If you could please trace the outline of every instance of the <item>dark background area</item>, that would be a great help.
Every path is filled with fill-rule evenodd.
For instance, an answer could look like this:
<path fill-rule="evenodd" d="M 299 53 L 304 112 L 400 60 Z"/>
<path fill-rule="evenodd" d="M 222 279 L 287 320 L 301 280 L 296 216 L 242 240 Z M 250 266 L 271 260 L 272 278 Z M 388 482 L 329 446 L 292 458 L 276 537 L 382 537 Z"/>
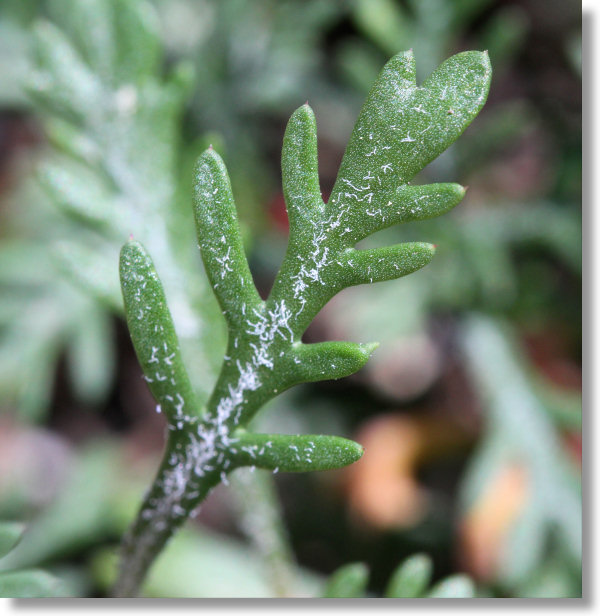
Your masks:
<path fill-rule="evenodd" d="M 436 580 L 457 572 L 469 573 L 483 597 L 578 596 L 581 591 L 581 7 L 577 2 L 520 0 L 301 2 L 155 0 L 161 52 L 157 81 L 187 63 L 191 71 L 181 113 L 174 120 L 176 210 L 188 214 L 192 160 L 210 142 L 227 162 L 257 286 L 266 296 L 286 247 L 287 219 L 280 184 L 279 157 L 285 123 L 294 109 L 308 99 L 317 117 L 322 192 L 329 194 L 354 120 L 370 86 L 386 60 L 400 50 L 414 48 L 420 82 L 449 55 L 468 49 L 489 49 L 494 75 L 487 105 L 459 141 L 420 175 L 419 182 L 457 181 L 470 187 L 464 201 L 448 216 L 381 232 L 372 246 L 416 238 L 440 246 L 434 264 L 407 279 L 344 291 L 319 314 L 304 339 L 380 340 L 382 345 L 366 368 L 352 378 L 298 387 L 271 403 L 258 420 L 273 431 L 341 433 L 365 445 L 363 460 L 340 472 L 276 476 L 277 500 L 293 559 L 287 593 L 316 593 L 324 577 L 348 562 L 366 562 L 370 571 L 369 592 L 380 596 L 398 562 L 419 551 L 432 556 Z M 60 578 L 67 594 L 104 597 L 113 572 L 113 553 L 161 456 L 165 425 L 143 381 L 120 309 L 77 282 L 61 261 L 65 237 L 92 263 L 110 262 L 110 246 L 97 244 L 83 220 L 52 201 L 40 180 L 40 168 L 49 160 L 61 165 L 55 120 L 65 114 L 32 95 L 27 83 L 41 66 L 34 25 L 47 20 L 62 30 L 75 49 L 94 23 L 71 24 L 63 2 L 4 2 L 0 11 L 0 173 L 0 518 L 27 521 L 31 531 L 1 568 L 42 566 Z M 250 577 L 247 562 L 261 563 L 260 547 L 243 521 L 251 501 L 235 486 L 217 488 L 179 541 L 175 540 L 161 574 L 150 580 L 147 592 L 153 596 L 273 595 L 269 567 L 256 564 Z M 221 588 L 201 580 L 181 591 L 185 578 L 176 565 L 199 571 L 221 570 Z M 174 235 L 185 245 L 187 228 L 173 223 Z M 218 365 L 221 342 L 206 346 Z M 89 128 L 86 118 L 73 122 L 83 136 Z M 130 135 L 136 153 L 148 147 Z M 208 325 L 220 332 L 218 319 Z"/>

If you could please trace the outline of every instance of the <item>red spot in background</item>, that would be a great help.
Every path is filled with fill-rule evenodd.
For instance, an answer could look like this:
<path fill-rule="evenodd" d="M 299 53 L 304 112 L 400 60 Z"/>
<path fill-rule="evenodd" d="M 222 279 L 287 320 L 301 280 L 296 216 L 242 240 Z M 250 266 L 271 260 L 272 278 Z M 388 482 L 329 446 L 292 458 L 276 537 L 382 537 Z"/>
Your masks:
<path fill-rule="evenodd" d="M 283 194 L 282 192 L 275 194 L 268 205 L 268 217 L 274 228 L 284 234 L 287 235 L 289 231 L 289 223 L 285 201 Z M 323 193 L 323 199 L 326 203 L 330 195 L 329 194 Z"/>
<path fill-rule="evenodd" d="M 286 209 L 285 201 L 283 193 L 278 193 L 273 197 L 268 206 L 268 217 L 274 228 L 282 233 L 288 234 L 289 229 L 289 222 Z"/>
<path fill-rule="evenodd" d="M 569 354 L 566 338 L 559 330 L 553 330 L 549 328 L 541 332 L 534 334 L 527 334 L 522 338 L 526 349 L 531 360 L 543 375 L 559 387 L 572 390 L 581 390 L 582 384 L 582 373 L 580 364 Z"/>

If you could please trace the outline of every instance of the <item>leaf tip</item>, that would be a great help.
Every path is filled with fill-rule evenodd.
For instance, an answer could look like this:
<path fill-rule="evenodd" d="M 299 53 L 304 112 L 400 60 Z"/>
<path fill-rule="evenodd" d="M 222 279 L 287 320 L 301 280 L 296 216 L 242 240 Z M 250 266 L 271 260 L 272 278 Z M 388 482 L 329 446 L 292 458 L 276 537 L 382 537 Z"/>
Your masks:
<path fill-rule="evenodd" d="M 130 234 L 127 241 L 123 245 L 121 249 L 121 258 L 127 253 L 131 253 L 133 251 L 138 251 L 142 250 L 142 246 L 140 242 L 134 239 L 133 234 Z"/>
<path fill-rule="evenodd" d="M 368 357 L 380 346 L 380 342 L 370 342 L 372 343 L 367 343 L 361 344 L 361 347 L 364 352 Z"/>
<path fill-rule="evenodd" d="M 355 441 L 349 441 L 352 445 L 351 450 L 352 448 L 352 458 L 353 458 L 351 463 L 355 462 L 362 458 L 365 452 L 365 450 L 363 446 L 359 443 Z"/>
<path fill-rule="evenodd" d="M 204 150 L 197 160 L 195 168 L 195 175 L 196 189 L 198 189 L 199 183 L 203 185 L 210 179 L 219 174 L 224 164 L 221 158 L 211 144 Z"/>
<path fill-rule="evenodd" d="M 292 118 L 296 118 L 309 119 L 314 122 L 314 113 L 307 99 L 307 101 L 302 105 L 296 109 L 292 115 Z"/>

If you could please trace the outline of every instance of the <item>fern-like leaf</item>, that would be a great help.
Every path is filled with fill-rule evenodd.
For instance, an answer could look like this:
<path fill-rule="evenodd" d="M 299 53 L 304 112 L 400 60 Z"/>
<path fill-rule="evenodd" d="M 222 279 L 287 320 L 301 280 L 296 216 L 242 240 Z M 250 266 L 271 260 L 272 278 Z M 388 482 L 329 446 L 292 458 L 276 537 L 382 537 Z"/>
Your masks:
<path fill-rule="evenodd" d="M 319 189 L 315 116 L 307 103 L 293 113 L 285 133 L 282 155 L 283 188 L 290 220 L 290 234 L 287 252 L 268 299 L 263 301 L 256 290 L 245 255 L 230 183 L 223 161 L 211 147 L 200 158 L 196 171 L 194 211 L 199 245 L 206 272 L 227 323 L 228 345 L 219 377 L 205 406 L 199 408 L 179 355 L 179 346 L 162 288 L 148 254 L 139 243 L 129 242 L 121 254 L 121 280 L 128 323 L 136 351 L 156 400 L 166 410 L 170 433 L 162 466 L 127 542 L 118 592 L 125 595 L 134 591 L 148 565 L 174 529 L 181 524 L 214 485 L 235 467 L 247 465 L 291 471 L 321 470 L 344 466 L 360 457 L 363 448 L 340 437 L 254 434 L 244 431 L 260 407 L 285 389 L 302 382 L 336 378 L 355 372 L 365 363 L 375 346 L 343 342 L 304 344 L 301 337 L 316 314 L 332 296 L 347 286 L 394 279 L 422 268 L 433 258 L 434 246 L 422 242 L 358 251 L 354 244 L 371 233 L 400 222 L 425 219 L 449 210 L 460 201 L 465 189 L 455 184 L 409 186 L 410 179 L 458 137 L 483 106 L 489 85 L 490 67 L 486 53 L 466 52 L 446 60 L 421 87 L 416 86 L 414 59 L 410 51 L 395 56 L 384 68 L 359 115 L 329 202 L 323 202 Z"/>

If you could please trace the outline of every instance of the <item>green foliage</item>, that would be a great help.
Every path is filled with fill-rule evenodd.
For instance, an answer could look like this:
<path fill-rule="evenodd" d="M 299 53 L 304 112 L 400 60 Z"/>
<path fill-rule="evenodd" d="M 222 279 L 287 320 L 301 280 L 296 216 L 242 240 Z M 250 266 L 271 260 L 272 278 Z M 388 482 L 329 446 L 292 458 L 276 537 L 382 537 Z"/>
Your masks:
<path fill-rule="evenodd" d="M 33 598 L 62 596 L 60 582 L 48 573 L 37 569 L 17 569 L 13 570 L 0 570 L 0 597 L 23 598 Z M 15 547 L 24 531 L 24 526 L 18 523 L 10 522 L 0 522 L 0 561 Z"/>
<path fill-rule="evenodd" d="M 429 592 L 428 597 L 438 599 L 463 599 L 475 597 L 475 589 L 471 579 L 464 575 L 457 574 L 449 577 L 439 583 Z"/>
<path fill-rule="evenodd" d="M 409 0 L 403 3 L 392 0 L 355 0 L 350 3 L 352 18 L 362 37 L 355 40 L 343 41 L 338 51 L 338 63 L 348 79 L 363 91 L 367 89 L 378 71 L 382 59 L 396 53 L 400 49 L 412 48 L 419 59 L 418 76 L 425 77 L 450 53 L 461 47 L 467 38 L 476 48 L 487 49 L 496 74 L 502 74 L 525 43 L 529 26 L 526 12 L 519 6 L 495 6 L 493 11 L 486 11 L 491 0 L 471 0 L 451 2 L 444 0 Z M 525 126 L 531 126 L 535 110 L 527 108 L 522 101 L 498 102 L 488 110 L 479 125 L 476 135 L 466 135 L 436 166 L 435 172 L 438 177 L 464 175 L 466 170 L 482 166 L 523 134 Z M 473 23 L 479 21 L 477 27 L 473 29 Z"/>
<path fill-rule="evenodd" d="M 473 583 L 466 575 L 460 574 L 450 576 L 440 581 L 431 588 L 431 581 L 433 566 L 431 559 L 426 554 L 417 554 L 408 558 L 398 566 L 391 576 L 384 594 L 384 598 L 397 598 L 410 599 L 417 598 L 456 599 L 471 598 L 475 596 L 475 588 Z M 324 598 L 339 598 L 366 597 L 369 574 L 368 568 L 362 563 L 353 563 L 342 567 L 332 574 L 325 589 Z"/>
<path fill-rule="evenodd" d="M 574 469 L 562 450 L 558 433 L 551 421 L 542 401 L 527 381 L 519 359 L 519 352 L 507 331 L 492 320 L 479 315 L 472 315 L 464 324 L 463 346 L 469 370 L 483 403 L 486 416 L 485 433 L 463 481 L 462 499 L 465 509 L 480 497 L 492 477 L 496 476 L 508 463 L 523 468 L 529 488 L 524 510 L 511 530 L 507 548 L 501 556 L 499 584 L 524 596 L 536 596 L 539 572 L 547 567 L 562 566 L 571 584 L 567 594 L 572 597 L 580 594 L 582 548 L 581 507 L 581 486 Z M 482 370 L 483 365 L 494 365 L 494 371 Z"/>
<path fill-rule="evenodd" d="M 387 597 L 406 598 L 414 598 L 422 596 L 431 581 L 433 567 L 430 558 L 423 554 L 417 554 L 404 561 L 394 572 L 390 578 L 385 593 Z"/>
<path fill-rule="evenodd" d="M 21 524 L 12 522 L 13 523 L 3 523 L 0 527 L 0 557 L 5 556 L 18 542 L 25 528 Z"/>
<path fill-rule="evenodd" d="M 363 563 L 353 563 L 342 567 L 332 574 L 324 593 L 324 598 L 357 598 L 365 596 L 369 573 L 367 566 Z"/>
<path fill-rule="evenodd" d="M 187 64 L 176 65 L 166 79 L 163 75 L 163 55 L 156 16 L 150 4 L 114 0 L 49 4 L 47 12 L 52 21 L 38 18 L 31 28 L 29 61 L 31 69 L 22 73 L 22 85 L 41 117 L 51 146 L 43 155 L 36 169 L 36 182 L 15 196 L 15 214 L 11 223 L 14 239 L 3 246 L 0 255 L 2 305 L 0 311 L 0 325 L 3 343 L 0 355 L 0 392 L 29 418 L 40 418 L 49 402 L 54 371 L 61 352 L 66 351 L 69 373 L 81 401 L 96 403 L 105 396 L 112 382 L 114 358 L 111 316 L 122 311 L 118 277 L 113 266 L 124 238 L 133 232 L 151 249 L 165 285 L 169 286 L 173 313 L 184 346 L 194 348 L 187 361 L 201 377 L 193 383 L 200 397 L 218 372 L 218 349 L 225 345 L 216 307 L 199 272 L 191 246 L 189 198 L 181 199 L 180 182 L 189 183 L 189 176 L 179 171 L 183 157 L 180 132 L 183 106 L 190 93 L 192 75 Z M 198 329 L 191 316 L 198 313 L 209 327 Z M 88 23 L 94 23 L 94 36 L 85 36 Z M 190 250 L 182 249 L 180 239 L 188 237 Z M 43 276 L 38 265 L 47 264 Z M 21 202 L 29 202 L 30 208 L 21 208 Z"/>
<path fill-rule="evenodd" d="M 155 0 L 159 20 L 147 3 L 134 0 L 128 8 L 111 1 L 4 0 L 0 5 L 0 104 L 10 113 L 43 126 L 49 141 L 36 148 L 37 182 L 20 179 L 14 197 L 3 191 L 0 261 L 0 402 L 23 419 L 40 421 L 51 400 L 59 358 L 65 357 L 69 390 L 73 387 L 77 402 L 101 406 L 113 382 L 116 353 L 113 315 L 123 313 L 114 261 L 125 237 L 131 233 L 147 247 L 166 290 L 181 352 L 198 407 L 205 407 L 225 345 L 225 328 L 193 250 L 190 198 L 191 162 L 199 146 L 184 143 L 200 133 L 203 147 L 211 141 L 228 162 L 245 244 L 258 268 L 274 270 L 280 243 L 265 235 L 261 204 L 275 191 L 269 147 L 261 147 L 297 101 L 310 99 L 320 119 L 323 186 L 329 186 L 334 171 L 328 162 L 349 130 L 362 94 L 343 87 L 327 72 L 335 61 L 363 94 L 369 89 L 384 59 L 402 48 L 414 48 L 423 77 L 464 43 L 487 50 L 503 85 L 520 79 L 517 58 L 528 29 L 540 31 L 521 7 L 488 5 L 488 0 L 305 2 L 290 0 Z M 428 340 L 441 357 L 447 351 L 435 333 L 439 314 L 459 317 L 449 327 L 460 346 L 468 346 L 471 329 L 459 327 L 465 308 L 492 315 L 492 330 L 502 316 L 502 336 L 515 337 L 514 321 L 552 323 L 554 313 L 574 308 L 561 322 L 578 333 L 578 293 L 562 293 L 565 276 L 577 283 L 581 268 L 577 130 L 568 130 L 554 113 L 561 101 L 542 106 L 515 99 L 512 86 L 483 114 L 477 126 L 423 172 L 418 182 L 459 178 L 474 186 L 471 203 L 442 219 L 395 227 L 362 242 L 361 249 L 426 238 L 439 245 L 440 256 L 418 275 L 370 289 L 346 289 L 331 309 L 342 339 L 385 343 L 363 371 L 363 381 L 382 392 L 375 371 L 384 368 L 401 381 L 402 342 L 417 373 L 420 359 L 414 336 Z M 524 527 L 542 518 L 541 532 L 519 531 L 504 552 L 499 592 L 530 596 L 568 596 L 577 591 L 577 554 L 563 537 L 573 536 L 578 523 L 576 514 L 559 523 L 526 510 Z M 77 503 L 80 488 L 93 488 L 86 465 L 68 504 L 39 535 L 31 529 L 11 556 L 16 566 L 35 566 L 41 560 L 79 553 L 123 530 L 105 527 L 105 509 L 95 518 Z M 520 347 L 501 354 L 511 376 L 521 374 L 517 389 L 536 399 L 527 409 L 543 427 L 543 445 L 564 464 L 556 429 L 580 430 L 581 402 L 579 394 L 559 392 L 539 380 Z M 476 342 L 471 360 L 481 378 L 471 376 L 485 419 L 484 441 L 461 483 L 467 505 L 484 490 L 502 462 L 485 453 L 497 446 L 519 458 L 521 445 L 510 447 L 516 405 L 500 414 L 488 403 L 485 370 L 496 360 L 478 361 Z M 260 429 L 265 432 L 349 434 L 358 407 L 318 398 L 320 388 L 276 399 L 278 419 Z M 152 118 L 152 88 L 131 87 L 128 40 L 145 40 L 147 49 L 139 56 L 158 95 L 187 79 L 185 67 L 173 71 L 183 79 L 164 77 L 164 58 L 172 68 L 183 55 L 194 63 L 195 74 L 175 108 L 164 107 Z M 542 138 L 544 149 L 552 153 L 534 202 L 512 180 L 499 187 L 493 180 L 522 149 L 526 129 L 528 149 Z M 171 582 L 200 595 L 211 595 L 210 576 L 205 586 L 171 572 Z M 176 557 L 155 576 L 150 595 L 170 595 L 167 574 Z M 577 71 L 577 34 L 563 31 L 569 59 Z M 85 505 L 101 508 L 102 496 L 114 493 L 99 482 Z M 61 76 L 59 64 L 73 58 L 81 80 Z M 125 114 L 111 113 L 117 99 L 128 108 L 133 90 L 145 93 Z M 104 162 L 120 152 L 117 176 L 133 181 L 117 182 Z M 90 89 L 90 83 L 100 83 L 99 94 L 70 110 Z M 320 368 L 311 353 L 305 379 L 315 378 Z M 357 30 L 334 27 L 350 13 Z M 531 176 L 527 164 L 511 175 L 516 181 Z M 37 536 L 43 547 L 55 537 L 54 549 L 36 547 L 26 539 Z M 536 79 L 517 89 L 522 97 L 539 85 Z M 540 490 L 532 497 L 533 509 L 545 506 Z M 430 389 L 445 362 L 441 361 L 426 386 Z M 165 241 L 153 241 L 165 225 L 169 230 Z M 564 189 L 544 184 L 553 177 Z M 577 471 L 567 477 L 578 488 Z M 257 438 L 250 432 L 239 432 L 239 438 Z M 251 237 L 248 226 L 263 236 Z M 573 512 L 571 495 L 564 500 Z M 489 386 L 500 391 L 501 380 Z M 549 110 L 551 123 L 542 124 Z"/>
<path fill-rule="evenodd" d="M 60 579 L 62 596 L 88 596 L 92 592 L 108 593 L 115 577 L 116 567 L 114 540 L 125 532 L 153 470 L 154 456 L 137 460 L 133 468 L 127 444 L 106 439 L 72 449 L 68 472 L 53 498 L 27 525 L 27 531 L 16 547 L 0 560 L 0 572 L 29 570 L 43 563 L 52 575 Z M 261 564 L 262 555 L 255 544 L 250 546 L 246 541 L 225 536 L 198 525 L 189 525 L 175 536 L 157 560 L 144 586 L 144 594 L 151 597 L 273 597 L 272 579 Z M 320 580 L 315 574 L 291 564 L 286 596 L 314 596 L 320 591 Z M 254 494 L 247 506 L 267 524 L 282 521 L 265 516 L 265 494 Z M 75 569 L 72 563 L 85 554 L 86 566 Z M 2 511 L 10 507 L 12 498 L 4 492 Z M 259 472 L 247 475 L 254 480 Z"/>
<path fill-rule="evenodd" d="M 262 405 L 296 383 L 343 377 L 359 370 L 375 347 L 335 341 L 306 346 L 300 339 L 315 315 L 332 296 L 347 286 L 398 278 L 423 267 L 433 258 L 434 246 L 416 243 L 363 251 L 353 248 L 357 241 L 382 228 L 408 220 L 423 220 L 452 208 L 465 193 L 459 185 L 415 187 L 407 185 L 414 175 L 456 139 L 483 106 L 489 86 L 490 68 L 486 53 L 464 52 L 443 63 L 421 87 L 417 87 L 413 54 L 407 51 L 390 60 L 373 87 L 353 130 L 330 201 L 324 204 L 319 191 L 315 117 L 307 103 L 292 115 L 285 134 L 282 155 L 283 187 L 290 219 L 288 250 L 269 297 L 263 302 L 254 286 L 244 251 L 229 180 L 223 161 L 211 147 L 200 158 L 196 169 L 195 212 L 198 242 L 207 274 L 228 326 L 228 346 L 219 377 L 206 406 L 196 400 L 180 355 L 179 345 L 162 286 L 148 252 L 139 241 L 131 241 L 122 249 L 120 270 L 126 316 L 135 349 L 159 408 L 164 408 L 169 426 L 167 449 L 159 473 L 128 538 L 117 591 L 120 595 L 134 592 L 147 567 L 164 542 L 226 473 L 241 465 L 293 471 L 334 468 L 348 464 L 362 455 L 360 446 L 339 438 L 255 434 L 242 432 Z"/>
<path fill-rule="evenodd" d="M 267 224 L 265 204 L 279 188 L 279 179 L 270 159 L 270 148 L 257 147 L 274 128 L 288 119 L 289 111 L 301 100 L 309 99 L 316 109 L 330 110 L 330 121 L 324 127 L 329 138 L 336 138 L 336 118 L 340 117 L 339 109 L 347 109 L 349 93 L 331 82 L 332 77 L 327 70 L 328 58 L 322 47 L 322 41 L 333 28 L 337 27 L 348 11 L 347 3 L 338 1 L 305 0 L 299 4 L 296 0 L 232 0 L 228 2 L 217 0 L 164 0 L 157 3 L 169 56 L 193 59 L 196 77 L 189 112 L 196 132 L 203 136 L 204 148 L 211 142 L 225 158 L 236 195 L 240 219 L 249 230 L 264 232 Z M 346 111 L 341 117 L 349 124 L 353 114 Z"/>

